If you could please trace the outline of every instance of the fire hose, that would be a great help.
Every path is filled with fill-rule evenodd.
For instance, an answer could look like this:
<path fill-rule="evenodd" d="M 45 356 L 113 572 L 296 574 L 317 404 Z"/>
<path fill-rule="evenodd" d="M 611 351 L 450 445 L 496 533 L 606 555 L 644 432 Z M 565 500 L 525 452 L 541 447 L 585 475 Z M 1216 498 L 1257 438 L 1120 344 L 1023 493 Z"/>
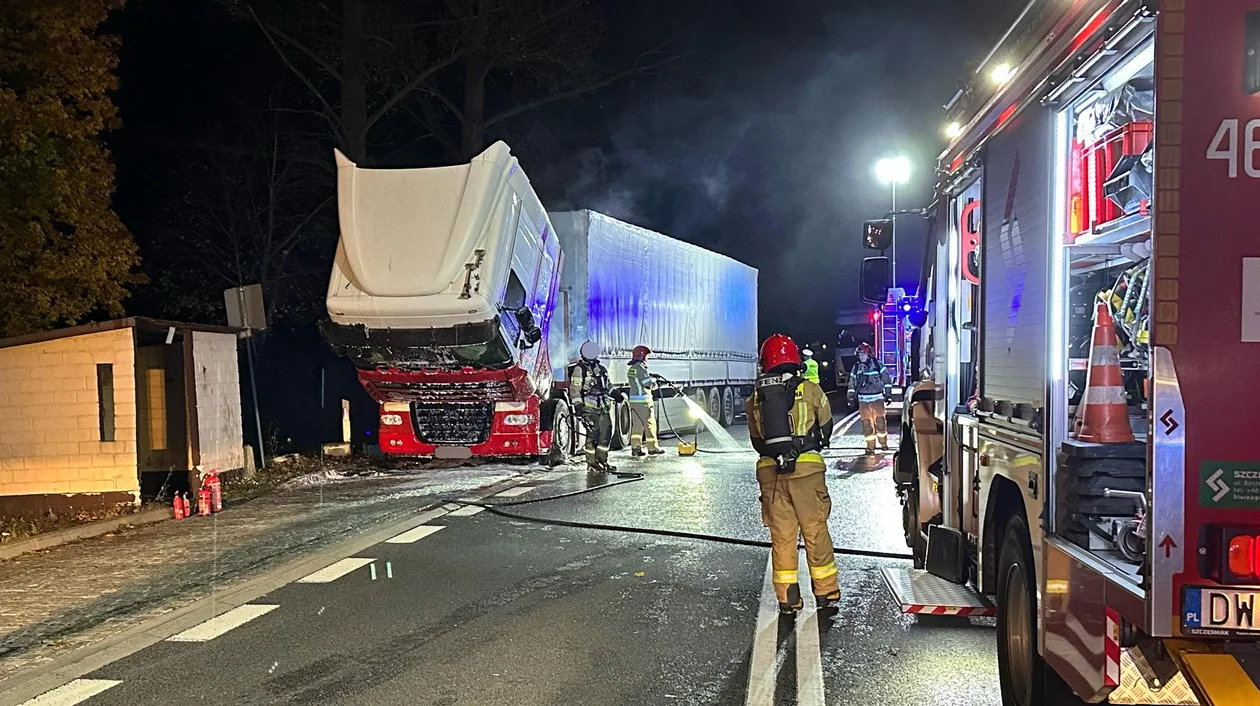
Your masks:
<path fill-rule="evenodd" d="M 539 503 L 577 496 L 644 480 L 644 474 L 625 474 L 626 478 L 610 483 L 539 498 L 490 503 L 475 500 L 444 498 L 443 503 L 479 507 L 499 517 L 540 524 L 573 528 L 621 532 L 673 538 L 698 540 L 732 545 L 765 548 L 772 548 L 772 542 L 693 532 L 576 521 L 532 516 L 509 511 L 502 508 Z M 905 560 L 913 560 L 912 555 L 899 553 L 838 547 L 832 547 L 836 554 L 874 558 Z"/>

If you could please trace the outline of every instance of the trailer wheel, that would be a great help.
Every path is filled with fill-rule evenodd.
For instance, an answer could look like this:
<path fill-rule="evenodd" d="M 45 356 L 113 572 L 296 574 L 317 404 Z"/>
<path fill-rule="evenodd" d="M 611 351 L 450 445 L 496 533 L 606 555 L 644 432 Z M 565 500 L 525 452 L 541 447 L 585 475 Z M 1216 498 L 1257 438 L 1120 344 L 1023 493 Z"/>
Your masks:
<path fill-rule="evenodd" d="M 710 418 L 720 422 L 722 415 L 722 402 L 720 393 L 717 387 L 708 388 L 707 395 L 707 400 L 706 411 Z"/>
<path fill-rule="evenodd" d="M 733 389 L 728 386 L 721 387 L 721 415 L 719 419 L 720 424 L 724 427 L 728 427 L 734 424 L 735 416 L 735 395 Z"/>

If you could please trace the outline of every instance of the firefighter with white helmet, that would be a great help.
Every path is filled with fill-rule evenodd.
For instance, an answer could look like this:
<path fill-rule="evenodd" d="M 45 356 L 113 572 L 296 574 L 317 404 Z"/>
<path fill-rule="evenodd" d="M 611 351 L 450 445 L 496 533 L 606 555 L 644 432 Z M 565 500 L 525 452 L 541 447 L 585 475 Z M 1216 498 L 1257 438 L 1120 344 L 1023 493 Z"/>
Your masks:
<path fill-rule="evenodd" d="M 882 449 L 888 450 L 888 440 L 885 401 L 885 386 L 889 379 L 886 367 L 877 358 L 871 345 L 864 342 L 858 346 L 858 357 L 850 374 L 848 395 L 850 402 L 857 401 L 867 454 L 874 454 L 876 440 Z"/>
<path fill-rule="evenodd" d="M 657 385 L 656 378 L 647 371 L 646 359 L 652 352 L 647 346 L 639 345 L 632 350 L 632 357 L 628 364 L 627 374 L 630 417 L 630 439 L 632 456 L 641 457 L 645 455 L 644 446 L 647 445 L 646 454 L 657 455 L 665 453 L 658 446 L 656 422 L 654 414 L 654 406 L 653 391 Z"/>
<path fill-rule="evenodd" d="M 803 538 L 814 597 L 820 608 L 834 607 L 840 596 L 833 547 L 827 523 L 832 506 L 825 479 L 826 466 L 820 451 L 829 444 L 833 426 L 830 405 L 820 386 L 800 376 L 801 362 L 795 343 L 788 336 L 777 334 L 765 340 L 760 350 L 761 372 L 753 395 L 746 403 L 750 440 L 760 456 L 756 467 L 763 523 L 771 530 L 773 585 L 782 614 L 793 614 L 803 606 L 798 577 L 798 536 Z"/>
<path fill-rule="evenodd" d="M 570 368 L 570 396 L 583 421 L 586 431 L 585 455 L 588 471 L 597 472 L 609 472 L 617 470 L 607 462 L 613 429 L 611 414 L 614 398 L 619 394 L 612 389 L 607 369 L 598 359 L 601 353 L 600 344 L 588 340 L 580 346 L 580 360 Z"/>

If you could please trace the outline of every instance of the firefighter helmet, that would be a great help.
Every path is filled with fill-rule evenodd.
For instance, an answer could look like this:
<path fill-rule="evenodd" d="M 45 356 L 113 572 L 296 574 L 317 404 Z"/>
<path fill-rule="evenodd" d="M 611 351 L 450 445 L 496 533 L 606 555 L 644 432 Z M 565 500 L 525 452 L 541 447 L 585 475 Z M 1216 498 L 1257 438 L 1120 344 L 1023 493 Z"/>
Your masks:
<path fill-rule="evenodd" d="M 596 342 L 588 340 L 581 345 L 580 350 L 581 357 L 586 360 L 594 360 L 598 359 L 602 351 L 600 345 Z"/>
<path fill-rule="evenodd" d="M 869 343 L 863 342 L 858 346 L 857 351 L 859 353 L 865 353 L 869 356 L 873 356 L 874 352 L 873 348 Z"/>
<path fill-rule="evenodd" d="M 801 352 L 804 357 L 808 358 L 812 358 L 813 354 L 812 350 L 808 348 L 804 348 Z"/>
<path fill-rule="evenodd" d="M 642 345 L 638 345 L 633 348 L 632 353 L 632 361 L 636 361 L 636 362 L 645 360 L 647 356 L 653 352 L 646 346 Z"/>
<path fill-rule="evenodd" d="M 797 346 L 790 337 L 782 334 L 774 334 L 764 341 L 760 350 L 760 358 L 763 371 L 769 372 L 785 364 L 790 364 L 799 368 L 801 361 Z"/>

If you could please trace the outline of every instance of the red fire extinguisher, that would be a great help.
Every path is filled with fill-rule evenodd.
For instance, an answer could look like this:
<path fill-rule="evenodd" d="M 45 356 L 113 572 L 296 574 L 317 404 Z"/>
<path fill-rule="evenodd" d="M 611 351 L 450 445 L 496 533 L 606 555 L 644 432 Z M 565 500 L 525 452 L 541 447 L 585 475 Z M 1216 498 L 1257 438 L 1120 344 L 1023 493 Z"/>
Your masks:
<path fill-rule="evenodd" d="M 221 512 L 223 508 L 221 481 L 217 474 L 217 470 L 212 469 L 207 476 L 205 483 L 210 492 L 211 498 L 211 508 L 212 512 Z"/>
<path fill-rule="evenodd" d="M 174 494 L 174 501 L 173 506 L 175 519 L 182 519 L 187 517 L 189 513 L 188 502 L 181 491 Z"/>
<path fill-rule="evenodd" d="M 203 484 L 197 495 L 198 499 L 198 514 L 202 516 L 206 516 L 210 515 L 212 511 L 211 504 L 211 493 L 208 487 Z"/>

